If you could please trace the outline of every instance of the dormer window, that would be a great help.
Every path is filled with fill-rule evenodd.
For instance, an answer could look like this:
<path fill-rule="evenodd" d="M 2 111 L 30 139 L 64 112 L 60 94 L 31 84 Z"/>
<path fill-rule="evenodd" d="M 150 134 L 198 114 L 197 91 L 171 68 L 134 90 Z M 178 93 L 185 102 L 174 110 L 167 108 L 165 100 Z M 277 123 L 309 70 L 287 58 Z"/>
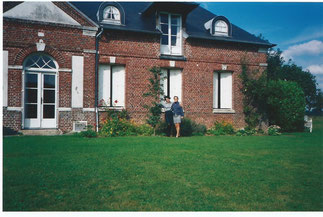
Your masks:
<path fill-rule="evenodd" d="M 182 55 L 182 20 L 181 15 L 162 12 L 159 17 L 159 29 L 160 29 L 162 33 L 161 40 L 161 54 L 170 55 Z"/>
<path fill-rule="evenodd" d="M 228 26 L 226 22 L 222 20 L 217 20 L 219 21 L 216 21 L 215 25 L 214 29 L 215 27 L 215 31 L 214 34 L 217 35 L 226 35 L 227 37 L 228 33 Z"/>
<path fill-rule="evenodd" d="M 125 25 L 125 13 L 123 8 L 119 3 L 115 2 L 103 2 L 99 7 L 99 8 L 97 12 L 97 19 L 101 24 L 106 25 L 104 24 L 115 25 Z"/>
<path fill-rule="evenodd" d="M 209 31 L 211 35 L 216 36 L 220 36 L 231 37 L 232 35 L 232 28 L 231 24 L 227 18 L 223 16 L 218 16 L 208 21 L 204 24 L 205 29 Z"/>
<path fill-rule="evenodd" d="M 121 23 L 120 19 L 121 15 L 120 17 L 120 12 L 116 7 L 112 6 L 107 6 L 103 11 L 103 22 L 105 22 L 115 24 L 119 24 Z"/>

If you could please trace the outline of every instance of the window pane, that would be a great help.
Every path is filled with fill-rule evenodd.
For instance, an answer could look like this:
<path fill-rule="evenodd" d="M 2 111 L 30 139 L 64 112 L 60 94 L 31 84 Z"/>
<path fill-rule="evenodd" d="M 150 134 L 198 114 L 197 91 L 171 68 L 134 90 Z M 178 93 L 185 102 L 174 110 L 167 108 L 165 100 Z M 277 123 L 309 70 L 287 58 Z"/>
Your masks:
<path fill-rule="evenodd" d="M 32 87 L 37 88 L 38 80 L 38 75 L 36 74 L 27 74 L 26 76 L 26 80 L 25 84 L 26 82 L 26 87 Z"/>
<path fill-rule="evenodd" d="M 43 118 L 55 118 L 55 106 L 53 105 L 43 105 Z"/>
<path fill-rule="evenodd" d="M 177 37 L 175 36 L 171 36 L 171 44 L 172 46 L 176 46 L 177 41 Z"/>
<path fill-rule="evenodd" d="M 163 23 L 168 23 L 168 14 L 160 14 L 160 22 Z"/>
<path fill-rule="evenodd" d="M 217 21 L 215 25 L 215 31 L 218 32 L 226 33 L 228 32 L 228 28 L 227 24 L 223 21 L 219 20 L 221 21 Z"/>
<path fill-rule="evenodd" d="M 55 88 L 55 75 L 44 75 L 44 88 Z"/>
<path fill-rule="evenodd" d="M 44 90 L 44 97 L 43 99 L 44 103 L 55 103 L 55 90 Z"/>
<path fill-rule="evenodd" d="M 171 26 L 171 34 L 175 36 L 179 33 L 179 27 L 175 26 Z"/>
<path fill-rule="evenodd" d="M 168 45 L 168 35 L 162 35 L 162 44 L 164 45 Z"/>
<path fill-rule="evenodd" d="M 48 64 L 50 67 L 51 68 L 56 68 L 55 64 L 54 63 L 52 59 Z"/>
<path fill-rule="evenodd" d="M 42 57 L 38 64 L 42 66 L 44 67 L 42 68 L 50 68 L 47 63 L 49 63 L 51 61 L 49 57 L 45 56 L 42 56 Z"/>
<path fill-rule="evenodd" d="M 114 19 L 116 20 L 120 20 L 120 13 L 118 9 L 114 7 L 113 6 L 113 11 Z"/>
<path fill-rule="evenodd" d="M 30 105 L 32 104 L 27 104 L 25 107 L 25 118 L 29 118 L 27 119 L 33 118 L 37 118 L 37 105 L 34 104 Z"/>
<path fill-rule="evenodd" d="M 161 24 L 161 30 L 163 33 L 164 34 L 168 34 L 168 25 L 166 24 Z"/>
<path fill-rule="evenodd" d="M 26 102 L 24 103 L 37 103 L 37 89 L 26 89 L 25 92 L 26 96 L 25 98 Z"/>
<path fill-rule="evenodd" d="M 171 24 L 174 25 L 179 25 L 179 21 L 180 19 L 178 15 L 171 15 Z"/>

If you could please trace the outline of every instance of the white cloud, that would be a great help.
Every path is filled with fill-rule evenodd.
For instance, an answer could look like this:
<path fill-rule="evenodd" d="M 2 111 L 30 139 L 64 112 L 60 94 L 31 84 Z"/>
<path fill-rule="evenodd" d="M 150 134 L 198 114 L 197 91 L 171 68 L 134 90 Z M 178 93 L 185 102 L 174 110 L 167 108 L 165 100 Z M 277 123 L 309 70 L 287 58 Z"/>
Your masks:
<path fill-rule="evenodd" d="M 282 53 L 282 57 L 287 61 L 290 59 L 292 59 L 296 56 L 307 55 L 318 55 L 322 53 L 323 53 L 323 41 L 313 40 L 302 44 L 291 46 L 286 50 Z"/>
<path fill-rule="evenodd" d="M 313 74 L 322 74 L 323 76 L 323 64 L 319 65 L 311 65 L 306 68 L 308 70 Z"/>
<path fill-rule="evenodd" d="M 320 29 L 323 27 L 319 26 L 313 26 L 305 29 L 299 34 L 295 37 L 279 44 L 284 45 L 286 45 L 298 43 L 302 42 L 319 38 L 323 37 L 323 31 Z"/>

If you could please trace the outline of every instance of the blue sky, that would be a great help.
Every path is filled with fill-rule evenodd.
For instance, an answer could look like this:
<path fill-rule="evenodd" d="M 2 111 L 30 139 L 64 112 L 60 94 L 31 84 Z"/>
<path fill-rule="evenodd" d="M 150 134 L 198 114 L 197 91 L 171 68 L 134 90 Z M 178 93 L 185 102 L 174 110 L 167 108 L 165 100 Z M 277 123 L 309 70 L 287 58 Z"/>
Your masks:
<path fill-rule="evenodd" d="M 207 9 L 217 15 L 222 15 L 228 18 L 234 24 L 253 34 L 257 35 L 261 34 L 272 43 L 277 44 L 276 48 L 280 48 L 283 52 L 284 59 L 292 59 L 294 63 L 304 68 L 302 69 L 307 69 L 316 76 L 319 87 L 323 90 L 323 2 L 309 3 L 303 3 L 299 2 L 295 3 L 290 2 L 280 3 L 274 2 L 270 3 L 262 2 L 251 2 L 247 3 L 239 2 L 199 2 L 201 6 Z"/>

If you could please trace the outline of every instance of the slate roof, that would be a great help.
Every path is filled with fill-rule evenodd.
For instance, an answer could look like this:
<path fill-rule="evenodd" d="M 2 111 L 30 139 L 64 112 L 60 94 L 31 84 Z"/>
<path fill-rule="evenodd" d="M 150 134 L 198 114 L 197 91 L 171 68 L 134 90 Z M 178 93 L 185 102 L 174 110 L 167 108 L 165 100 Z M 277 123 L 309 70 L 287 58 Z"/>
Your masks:
<path fill-rule="evenodd" d="M 261 39 L 251 34 L 235 25 L 231 23 L 232 25 L 232 37 L 219 36 L 215 36 L 211 35 L 209 31 L 204 28 L 204 24 L 208 21 L 218 16 L 205 9 L 200 6 L 198 6 L 189 13 L 186 20 L 186 32 L 189 38 L 193 38 L 210 40 L 229 41 L 243 43 L 255 44 L 264 47 L 272 47 L 276 45 Z M 153 2 L 118 2 L 123 8 L 125 12 L 125 25 L 114 25 L 104 24 L 103 27 L 107 29 L 115 29 L 127 31 L 143 32 L 155 34 L 161 34 L 159 30 L 156 27 L 156 22 L 154 17 L 150 16 L 145 16 L 142 14 Z M 97 12 L 99 7 L 102 2 L 69 2 L 91 19 L 98 24 L 97 16 Z"/>

